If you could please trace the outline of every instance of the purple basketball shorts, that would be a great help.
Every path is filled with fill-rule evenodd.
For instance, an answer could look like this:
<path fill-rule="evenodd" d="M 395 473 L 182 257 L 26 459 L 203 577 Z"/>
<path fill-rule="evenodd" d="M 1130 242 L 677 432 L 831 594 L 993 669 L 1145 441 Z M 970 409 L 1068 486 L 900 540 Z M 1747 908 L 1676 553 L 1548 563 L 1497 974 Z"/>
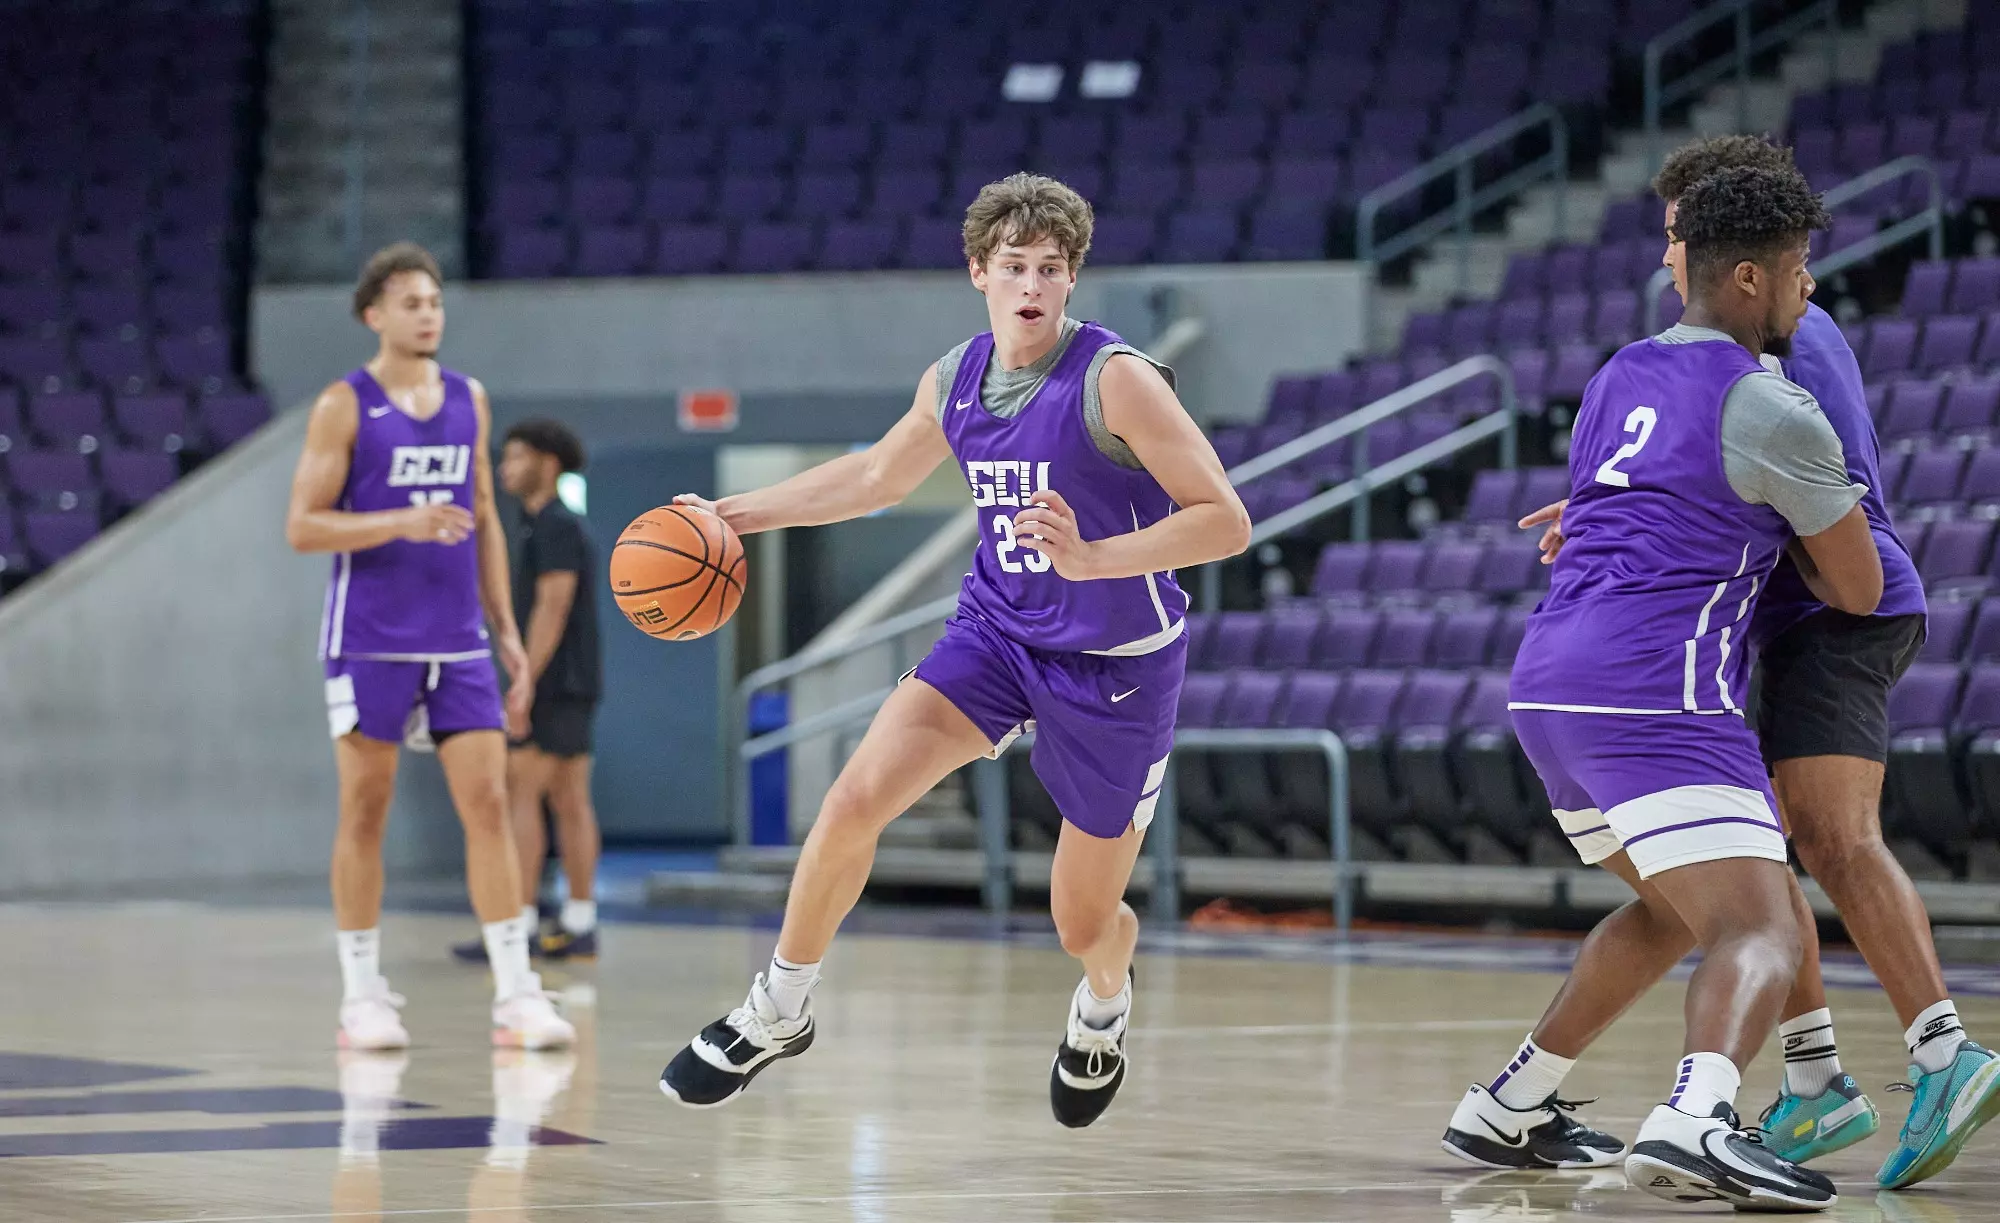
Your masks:
<path fill-rule="evenodd" d="M 1010 639 L 984 621 L 962 611 L 949 621 L 944 635 L 911 674 L 947 697 L 995 746 L 994 757 L 1023 731 L 1035 732 L 1031 763 L 1065 820 L 1091 836 L 1114 839 L 1151 821 L 1168 765 L 1187 650 L 1185 635 L 1153 653 L 1127 657 L 1031 649 Z"/>
<path fill-rule="evenodd" d="M 1595 863 L 1624 848 L 1642 878 L 1691 863 L 1745 857 L 1787 861 L 1786 844 L 1756 738 L 1742 718 L 1728 714 L 1629 715 L 1514 708 L 1510 712 L 1519 741 L 1546 788 L 1555 815 L 1585 863 Z"/>
<path fill-rule="evenodd" d="M 330 734 L 337 739 L 357 730 L 367 738 L 388 742 L 400 742 L 416 750 L 433 750 L 437 736 L 477 730 L 501 730 L 505 724 L 498 679 L 490 657 L 444 662 L 396 661 L 344 658 L 326 660 L 325 688 Z"/>

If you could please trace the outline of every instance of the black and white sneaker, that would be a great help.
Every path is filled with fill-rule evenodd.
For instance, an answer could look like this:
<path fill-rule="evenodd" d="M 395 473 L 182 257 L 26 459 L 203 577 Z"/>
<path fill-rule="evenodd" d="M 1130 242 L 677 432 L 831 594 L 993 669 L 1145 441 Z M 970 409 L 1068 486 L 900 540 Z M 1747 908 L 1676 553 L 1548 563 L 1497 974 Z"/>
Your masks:
<path fill-rule="evenodd" d="M 797 1019 L 783 1019 L 769 995 L 765 975 L 756 976 L 745 1003 L 707 1027 L 667 1065 L 660 1078 L 661 1093 L 686 1107 L 707 1108 L 727 1103 L 741 1093 L 758 1073 L 779 1059 L 798 1056 L 809 1048 L 816 1032 L 809 999 Z"/>
<path fill-rule="evenodd" d="M 1760 1131 L 1743 1129 L 1733 1108 L 1719 1104 L 1711 1118 L 1696 1117 L 1663 1104 L 1656 1107 L 1641 1128 L 1625 1167 L 1630 1186 L 1669 1201 L 1686 1203 L 1725 1202 L 1740 1210 L 1805 1212 L 1828 1209 L 1838 1201 L 1833 1184 L 1826 1176 L 1782 1159 L 1763 1144 Z"/>
<path fill-rule="evenodd" d="M 1122 1047 L 1129 1023 L 1131 982 L 1128 975 L 1126 990 L 1128 998 L 1127 1010 L 1105 1029 L 1084 1024 L 1081 1013 L 1082 991 L 1088 988 L 1087 980 L 1078 986 L 1069 1011 L 1065 1040 L 1059 1048 L 1051 1070 L 1050 1093 L 1053 1116 L 1065 1127 L 1078 1128 L 1090 1125 L 1102 1115 L 1110 1105 L 1125 1078 L 1126 1063 Z"/>
<path fill-rule="evenodd" d="M 1489 1168 L 1580 1169 L 1616 1163 L 1628 1153 L 1625 1143 L 1610 1134 L 1590 1128 L 1570 1116 L 1580 1105 L 1551 1096 L 1540 1104 L 1524 1110 L 1514 1110 L 1499 1102 L 1484 1085 L 1472 1085 L 1457 1107 L 1441 1140 L 1444 1151 L 1468 1162 Z"/>

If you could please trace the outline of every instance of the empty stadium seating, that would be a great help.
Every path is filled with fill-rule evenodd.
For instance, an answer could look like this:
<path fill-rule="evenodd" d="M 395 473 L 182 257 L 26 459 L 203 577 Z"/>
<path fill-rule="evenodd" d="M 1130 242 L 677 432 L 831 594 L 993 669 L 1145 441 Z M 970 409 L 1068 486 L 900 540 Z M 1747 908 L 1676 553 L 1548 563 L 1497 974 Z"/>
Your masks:
<path fill-rule="evenodd" d="M 245 384 L 238 345 L 247 262 L 247 208 L 254 172 L 259 48 L 254 4 L 190 1 L 129 7 L 14 6 L 0 30 L 0 57 L 10 65 L 0 99 L 9 119 L 0 148 L 0 590 L 78 549 L 108 521 L 162 491 L 189 464 L 244 437 L 270 415 L 264 401 Z"/>
<path fill-rule="evenodd" d="M 989 6 L 801 3 L 767 15 L 764 8 L 481 0 L 468 7 L 478 271 L 499 278 L 951 266 L 959 261 L 958 215 L 980 185 L 1017 169 L 1041 169 L 1072 182 L 1098 205 L 1095 263 L 1322 258 L 1347 236 L 1339 220 L 1359 196 L 1537 99 L 1588 113 L 1608 104 L 1616 54 L 1629 54 L 1695 6 L 1616 0 L 1430 0 L 1272 0 L 1252 6 L 1131 6 L 1096 0 L 1020 17 Z M 1029 76 L 1054 87 L 1025 101 L 1018 86 Z"/>

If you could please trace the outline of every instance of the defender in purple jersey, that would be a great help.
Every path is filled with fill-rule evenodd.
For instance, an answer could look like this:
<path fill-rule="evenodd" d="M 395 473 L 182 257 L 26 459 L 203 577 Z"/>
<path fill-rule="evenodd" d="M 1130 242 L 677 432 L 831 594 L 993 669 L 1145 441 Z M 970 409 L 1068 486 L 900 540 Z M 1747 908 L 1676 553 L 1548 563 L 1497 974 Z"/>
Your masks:
<path fill-rule="evenodd" d="M 1930 1076 L 1952 1077 L 1951 1099 L 1982 1082 L 1991 1099 L 1958 1109 L 1964 1123 L 1927 1134 L 1906 1130 L 1877 1177 L 1886 1188 L 1909 1185 L 1947 1167 L 1986 1111 L 2000 1112 L 2000 1071 L 1981 1080 L 1973 1073 L 1993 1057 L 1969 1041 L 1943 980 L 1924 903 L 1882 837 L 1879 807 L 1888 742 L 1887 695 L 1923 645 L 1926 607 L 1920 576 L 1887 514 L 1875 436 L 1857 361 L 1838 327 L 1824 311 L 1810 306 L 1780 370 L 1814 397 L 1842 442 L 1849 478 L 1870 488 L 1861 501 L 1881 556 L 1885 591 L 1873 614 L 1858 617 L 1818 601 L 1788 559 L 1781 559 L 1753 615 L 1748 641 L 1759 658 L 1751 711 L 1787 831 L 1804 867 L 1820 882 L 1899 1014 L 1916 1082 Z M 1806 953 L 1779 1030 L 1786 1060 L 1778 1097 L 1761 1117 L 1773 1150 L 1800 1163 L 1863 1141 L 1880 1127 L 1876 1107 L 1842 1069 L 1819 965 L 1815 922 L 1800 893 Z M 1792 151 L 1753 136 L 1725 136 L 1694 142 L 1669 156 L 1653 186 L 1668 207 L 1665 262 L 1685 300 L 1685 251 L 1672 237 L 1678 199 L 1694 181 L 1727 165 L 1790 169 Z M 1555 517 L 1543 545 L 1550 555 L 1562 545 L 1558 505 L 1525 519 L 1524 526 Z M 1932 1110 L 1948 1122 L 1952 1108 Z"/>
<path fill-rule="evenodd" d="M 1521 1081 L 1552 1094 L 1570 1063 L 1617 1013 L 1574 1004 L 1576 996 L 1630 999 L 1679 960 L 1690 936 L 1706 953 L 1688 988 L 1686 1053 L 1670 1098 L 1647 1118 L 1625 1163 L 1632 1186 L 1672 1201 L 1727 1201 L 1745 1208 L 1823 1209 L 1836 1199 L 1830 1181 L 1779 1157 L 1740 1125 L 1733 1107 L 1741 1073 L 1776 1023 L 1803 950 L 1783 836 L 1753 735 L 1743 718 L 1748 676 L 1742 637 L 1761 587 L 1787 547 L 1821 598 L 1858 615 L 1873 610 L 1883 589 L 1879 557 L 1836 435 L 1806 394 L 1762 366 L 1762 355 L 1785 356 L 1814 285 L 1805 265 L 1808 232 L 1828 222 L 1819 198 L 1797 172 L 1743 166 L 1719 171 L 1687 190 L 1676 224 L 1686 246 L 1690 300 L 1682 325 L 1620 350 L 1589 384 L 1573 431 L 1564 544 L 1515 664 L 1509 700 L 1518 736 L 1583 860 L 1605 864 L 1640 895 L 1592 933 L 1567 984 L 1514 1063 L 1488 1088 L 1473 1087 L 1446 1135 L 1447 1149 L 1484 1163 L 1496 1109 Z"/>
<path fill-rule="evenodd" d="M 1021 173 L 982 189 L 963 227 L 969 274 L 986 301 L 991 330 L 954 349 L 922 376 L 913 408 L 878 444 L 765 489 L 720 501 L 681 497 L 720 514 L 742 533 L 850 519 L 899 502 L 947 457 L 960 464 L 978 517 L 979 542 L 954 615 L 937 645 L 890 697 L 829 792 L 801 854 L 775 956 L 743 1005 L 702 1031 L 662 1072 L 661 1090 L 685 1106 L 710 1107 L 731 1100 L 770 1063 L 805 1051 L 815 1036 L 810 997 L 826 947 L 862 890 L 882 827 L 951 772 L 981 757 L 997 757 L 1017 733 L 1035 731 L 1033 765 L 1064 816 L 1051 881 L 1051 905 L 1063 946 L 1085 966 L 1050 1076 L 1052 1110 L 1063 1125 L 1087 1126 L 1105 1111 L 1122 1082 L 1137 918 L 1122 896 L 1167 770 L 1186 649 L 1182 624 L 1188 603 L 1172 571 L 1236 554 L 1247 544 L 1249 521 L 1210 445 L 1174 396 L 1169 372 L 1098 325 L 1071 321 L 1064 311 L 1091 240 L 1092 210 L 1074 191 L 1046 177 Z"/>
<path fill-rule="evenodd" d="M 519 870 L 506 816 L 504 724 L 523 721 L 532 687 L 508 587 L 506 545 L 495 506 L 488 446 L 490 415 L 483 387 L 435 362 L 443 327 L 441 275 L 429 253 L 404 242 L 380 251 L 363 267 L 353 313 L 380 337 L 377 357 L 324 391 L 312 409 L 286 521 L 287 539 L 299 551 L 333 554 L 320 646 L 341 793 L 331 875 L 343 981 L 338 1040 L 349 1049 L 401 1048 L 409 1043 L 396 996 L 381 973 L 378 926 L 383 883 L 381 847 L 401 744 L 436 749 L 466 835 L 468 887 L 481 920 L 497 989 L 491 1025 L 495 1044 L 550 1048 L 571 1044 L 575 1030 L 549 1004 L 527 960 L 534 912 L 521 913 Z M 513 683 L 504 714 L 491 658 L 496 650 Z"/>

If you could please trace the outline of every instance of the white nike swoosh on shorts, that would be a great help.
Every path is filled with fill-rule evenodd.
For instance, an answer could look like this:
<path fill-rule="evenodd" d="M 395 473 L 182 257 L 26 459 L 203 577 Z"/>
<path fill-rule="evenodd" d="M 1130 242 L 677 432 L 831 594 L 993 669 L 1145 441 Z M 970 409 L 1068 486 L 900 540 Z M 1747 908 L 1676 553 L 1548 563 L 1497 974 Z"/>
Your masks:
<path fill-rule="evenodd" d="M 1132 689 L 1120 694 L 1113 695 L 1110 699 L 1112 703 L 1118 703 L 1140 690 L 1138 686 Z"/>

